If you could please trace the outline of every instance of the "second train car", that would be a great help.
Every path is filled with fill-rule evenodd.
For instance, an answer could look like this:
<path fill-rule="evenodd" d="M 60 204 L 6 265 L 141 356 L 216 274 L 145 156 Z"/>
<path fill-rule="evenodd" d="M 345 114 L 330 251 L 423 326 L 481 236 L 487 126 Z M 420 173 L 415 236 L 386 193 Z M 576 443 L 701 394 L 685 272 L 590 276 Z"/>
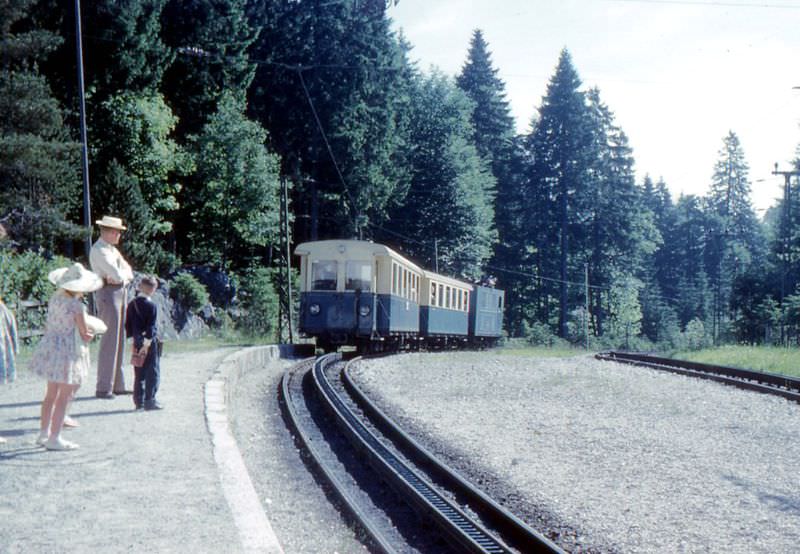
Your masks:
<path fill-rule="evenodd" d="M 330 352 L 341 345 L 354 345 L 361 351 L 377 351 L 424 347 L 443 348 L 464 345 L 486 346 L 495 343 L 502 334 L 503 291 L 471 284 L 425 270 L 384 245 L 359 240 L 324 240 L 302 243 L 296 247 L 295 253 L 300 259 L 300 298 L 299 331 L 305 336 L 315 338 L 318 347 Z"/>

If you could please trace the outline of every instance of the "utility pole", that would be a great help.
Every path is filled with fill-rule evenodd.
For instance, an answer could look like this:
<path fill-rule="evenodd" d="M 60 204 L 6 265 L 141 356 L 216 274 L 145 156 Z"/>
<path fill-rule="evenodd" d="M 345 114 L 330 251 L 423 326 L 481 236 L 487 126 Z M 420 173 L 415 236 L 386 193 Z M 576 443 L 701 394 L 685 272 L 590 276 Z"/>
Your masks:
<path fill-rule="evenodd" d="M 75 0 L 75 17 L 76 39 L 77 69 L 80 115 L 80 127 L 82 147 L 83 196 L 84 204 L 84 221 L 87 231 L 87 235 L 85 241 L 85 253 L 88 266 L 91 248 L 91 231 L 92 227 L 91 218 L 89 175 L 85 97 L 84 74 L 82 48 L 81 15 L 80 0 Z"/>
<path fill-rule="evenodd" d="M 288 189 L 286 177 L 281 177 L 280 213 L 281 241 L 280 255 L 285 277 L 279 293 L 279 341 L 284 343 L 284 336 L 288 337 L 288 343 L 292 345 L 293 341 L 292 319 L 293 321 L 292 306 L 291 260 L 291 246 L 288 201 Z M 285 336 L 283 330 L 287 331 Z"/>
<path fill-rule="evenodd" d="M 585 346 L 586 350 L 589 350 L 589 282 L 588 263 L 584 263 L 584 270 L 585 306 L 585 322 L 584 320 Z"/>
<path fill-rule="evenodd" d="M 788 272 L 789 238 L 791 207 L 790 203 L 791 197 L 791 176 L 800 176 L 800 171 L 796 170 L 780 171 L 776 162 L 772 173 L 774 175 L 783 175 L 785 180 L 784 186 L 783 211 L 781 230 L 782 237 L 781 242 L 781 256 L 782 260 L 781 281 L 780 297 L 781 317 L 781 344 L 784 344 L 785 338 L 785 313 L 784 302 L 786 281 L 786 277 Z"/>

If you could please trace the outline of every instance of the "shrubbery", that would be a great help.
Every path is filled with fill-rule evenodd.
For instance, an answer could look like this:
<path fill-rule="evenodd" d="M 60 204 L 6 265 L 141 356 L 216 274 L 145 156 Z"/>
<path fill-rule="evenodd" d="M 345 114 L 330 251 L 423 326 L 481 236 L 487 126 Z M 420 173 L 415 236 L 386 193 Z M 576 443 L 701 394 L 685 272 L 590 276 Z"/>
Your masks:
<path fill-rule="evenodd" d="M 62 257 L 47 258 L 42 254 L 30 251 L 19 254 L 12 251 L 0 251 L 0 296 L 6 304 L 16 305 L 19 300 L 31 300 L 41 302 L 43 305 L 37 309 L 21 309 L 15 306 L 16 318 L 21 329 L 41 328 L 44 324 L 46 317 L 46 305 L 55 288 L 47 278 L 50 271 L 59 267 L 70 265 L 71 261 Z"/>
<path fill-rule="evenodd" d="M 205 286 L 190 273 L 180 273 L 172 280 L 171 287 L 171 295 L 174 300 L 188 310 L 193 311 L 198 310 L 209 303 L 209 295 Z"/>
<path fill-rule="evenodd" d="M 241 303 L 242 313 L 238 323 L 239 329 L 248 335 L 265 337 L 271 339 L 276 338 L 278 312 L 279 308 L 279 298 L 273 283 L 274 271 L 263 267 L 248 269 L 242 276 L 239 283 L 239 299 Z"/>

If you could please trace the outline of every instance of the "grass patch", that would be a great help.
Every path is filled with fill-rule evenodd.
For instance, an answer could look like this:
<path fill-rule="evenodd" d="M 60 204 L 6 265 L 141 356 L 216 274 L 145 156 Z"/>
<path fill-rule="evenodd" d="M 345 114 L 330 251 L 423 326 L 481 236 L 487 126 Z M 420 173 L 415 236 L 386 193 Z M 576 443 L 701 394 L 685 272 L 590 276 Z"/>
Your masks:
<path fill-rule="evenodd" d="M 800 349 L 778 347 L 756 346 L 740 346 L 732 345 L 693 351 L 674 352 L 671 357 L 677 359 L 769 372 L 796 377 L 800 377 Z"/>

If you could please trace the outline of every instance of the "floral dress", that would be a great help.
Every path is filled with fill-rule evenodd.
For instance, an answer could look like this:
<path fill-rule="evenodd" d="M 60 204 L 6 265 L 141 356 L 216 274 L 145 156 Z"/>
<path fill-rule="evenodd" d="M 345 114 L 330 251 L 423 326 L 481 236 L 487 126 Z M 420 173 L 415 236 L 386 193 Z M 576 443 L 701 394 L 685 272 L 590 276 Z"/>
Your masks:
<path fill-rule="evenodd" d="M 5 383 L 13 381 L 15 377 L 15 357 L 18 352 L 18 338 L 16 322 L 13 314 L 0 300 L 0 383 Z"/>
<path fill-rule="evenodd" d="M 60 288 L 53 296 L 49 303 L 44 335 L 35 350 L 30 363 L 30 368 L 32 372 L 50 381 L 67 384 L 80 385 L 87 378 L 90 364 L 88 343 L 84 342 L 80 336 L 75 321 L 75 315 L 86 309 L 80 298 L 70 296 Z"/>

